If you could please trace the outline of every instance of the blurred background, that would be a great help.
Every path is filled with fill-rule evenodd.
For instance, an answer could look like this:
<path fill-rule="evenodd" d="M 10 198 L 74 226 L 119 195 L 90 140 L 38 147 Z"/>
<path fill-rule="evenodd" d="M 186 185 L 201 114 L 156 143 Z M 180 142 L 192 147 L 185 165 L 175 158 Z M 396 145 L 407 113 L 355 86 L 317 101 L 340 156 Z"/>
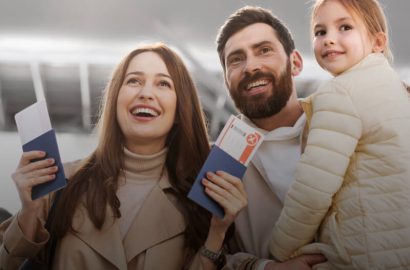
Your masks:
<path fill-rule="evenodd" d="M 330 77 L 318 67 L 313 57 L 310 43 L 309 20 L 310 0 L 268 0 L 264 1 L 232 0 L 211 0 L 203 1 L 181 0 L 62 0 L 58 1 L 48 0 L 25 1 L 21 0 L 0 0 L 0 206 L 14 213 L 20 208 L 18 195 L 10 176 L 17 166 L 22 151 L 14 120 L 14 114 L 40 99 L 46 98 L 53 127 L 58 133 L 58 141 L 63 162 L 85 157 L 94 149 L 96 142 L 93 132 L 102 92 L 116 63 L 129 51 L 140 43 L 163 41 L 178 51 L 184 59 L 193 75 L 199 90 L 200 98 L 207 116 L 211 138 L 215 139 L 228 117 L 237 112 L 225 89 L 222 72 L 216 51 L 215 38 L 219 28 L 230 14 L 244 5 L 256 5 L 271 9 L 273 13 L 286 22 L 294 36 L 297 47 L 304 57 L 304 71 L 296 78 L 297 88 L 301 97 L 305 96 L 314 91 L 322 81 Z M 408 14 L 410 7 L 410 0 L 380 0 L 389 20 L 391 45 L 395 57 L 394 66 L 404 81 L 410 83 L 410 36 L 408 32 L 410 21 Z"/>

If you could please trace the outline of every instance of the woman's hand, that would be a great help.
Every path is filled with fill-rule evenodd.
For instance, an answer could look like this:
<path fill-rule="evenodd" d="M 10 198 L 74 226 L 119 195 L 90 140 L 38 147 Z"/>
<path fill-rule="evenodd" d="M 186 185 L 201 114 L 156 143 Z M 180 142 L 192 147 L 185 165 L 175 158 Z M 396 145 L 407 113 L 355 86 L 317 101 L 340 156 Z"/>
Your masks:
<path fill-rule="evenodd" d="M 22 154 L 20 161 L 16 170 L 12 175 L 12 178 L 17 188 L 22 207 L 18 215 L 19 224 L 25 235 L 34 241 L 34 233 L 37 222 L 35 221 L 42 210 L 45 200 L 39 199 L 33 201 L 31 197 L 32 189 L 35 186 L 53 180 L 58 169 L 58 167 L 53 165 L 55 162 L 52 158 L 31 162 L 33 160 L 44 158 L 47 153 L 40 151 L 30 151 Z"/>
<path fill-rule="evenodd" d="M 32 188 L 37 185 L 53 180 L 57 171 L 57 166 L 51 166 L 54 164 L 54 160 L 50 158 L 33 162 L 30 161 L 34 160 L 44 158 L 46 152 L 38 151 L 30 151 L 22 154 L 20 161 L 16 170 L 12 175 L 12 178 L 17 188 L 20 199 L 22 206 L 22 210 L 27 210 L 34 211 L 38 209 L 41 203 L 41 200 L 32 201 L 31 196 Z"/>
<path fill-rule="evenodd" d="M 214 252 L 219 252 L 222 248 L 225 235 L 229 227 L 234 221 L 237 216 L 242 209 L 247 206 L 247 196 L 242 182 L 240 179 L 222 171 L 217 171 L 216 173 L 208 172 L 206 176 L 202 181 L 202 183 L 205 187 L 205 192 L 221 206 L 224 210 L 225 216 L 221 219 L 215 216 L 212 217 L 208 237 L 205 243 L 206 248 Z M 212 269 L 212 265 L 207 261 L 205 269 Z"/>

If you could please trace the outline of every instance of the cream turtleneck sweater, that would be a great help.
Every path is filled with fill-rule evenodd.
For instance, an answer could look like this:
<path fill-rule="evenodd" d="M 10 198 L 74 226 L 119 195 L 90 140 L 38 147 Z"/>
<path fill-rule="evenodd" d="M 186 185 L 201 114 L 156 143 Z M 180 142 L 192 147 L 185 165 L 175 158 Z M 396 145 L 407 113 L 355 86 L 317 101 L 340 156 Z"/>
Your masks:
<path fill-rule="evenodd" d="M 119 220 L 119 225 L 122 236 L 125 237 L 133 221 L 137 215 L 145 199 L 153 188 L 159 181 L 163 173 L 167 152 L 167 148 L 166 148 L 155 154 L 151 155 L 141 155 L 133 153 L 127 149 L 124 149 L 125 159 L 124 175 L 119 177 L 119 189 L 118 187 L 117 195 L 121 203 L 120 209 L 121 213 L 121 217 Z"/>

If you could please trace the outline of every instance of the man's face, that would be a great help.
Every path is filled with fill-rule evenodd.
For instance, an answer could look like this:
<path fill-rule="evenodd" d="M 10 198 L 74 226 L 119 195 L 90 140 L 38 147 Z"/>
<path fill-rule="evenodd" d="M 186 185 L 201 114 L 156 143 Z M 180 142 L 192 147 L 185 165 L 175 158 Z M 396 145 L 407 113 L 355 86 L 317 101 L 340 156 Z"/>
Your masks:
<path fill-rule="evenodd" d="M 225 62 L 226 66 L 225 75 L 226 83 L 237 108 L 250 119 L 255 119 L 269 117 L 279 112 L 286 104 L 292 94 L 293 86 L 290 61 L 286 54 L 283 47 L 271 26 L 263 23 L 256 23 L 246 27 L 229 38 L 225 46 Z"/>

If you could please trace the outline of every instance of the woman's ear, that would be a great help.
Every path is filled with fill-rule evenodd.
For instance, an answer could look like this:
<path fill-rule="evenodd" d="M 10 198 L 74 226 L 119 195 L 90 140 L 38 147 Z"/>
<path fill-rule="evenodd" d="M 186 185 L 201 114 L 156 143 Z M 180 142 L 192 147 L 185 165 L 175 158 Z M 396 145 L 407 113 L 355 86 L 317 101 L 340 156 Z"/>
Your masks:
<path fill-rule="evenodd" d="M 385 33 L 383 32 L 378 32 L 375 36 L 374 42 L 373 45 L 372 52 L 377 53 L 383 53 L 384 49 L 385 50 L 387 43 L 387 37 Z"/>
<path fill-rule="evenodd" d="M 292 76 L 296 76 L 300 74 L 300 73 L 303 69 L 303 60 L 300 54 L 297 50 L 295 50 L 290 54 L 291 72 Z"/>

